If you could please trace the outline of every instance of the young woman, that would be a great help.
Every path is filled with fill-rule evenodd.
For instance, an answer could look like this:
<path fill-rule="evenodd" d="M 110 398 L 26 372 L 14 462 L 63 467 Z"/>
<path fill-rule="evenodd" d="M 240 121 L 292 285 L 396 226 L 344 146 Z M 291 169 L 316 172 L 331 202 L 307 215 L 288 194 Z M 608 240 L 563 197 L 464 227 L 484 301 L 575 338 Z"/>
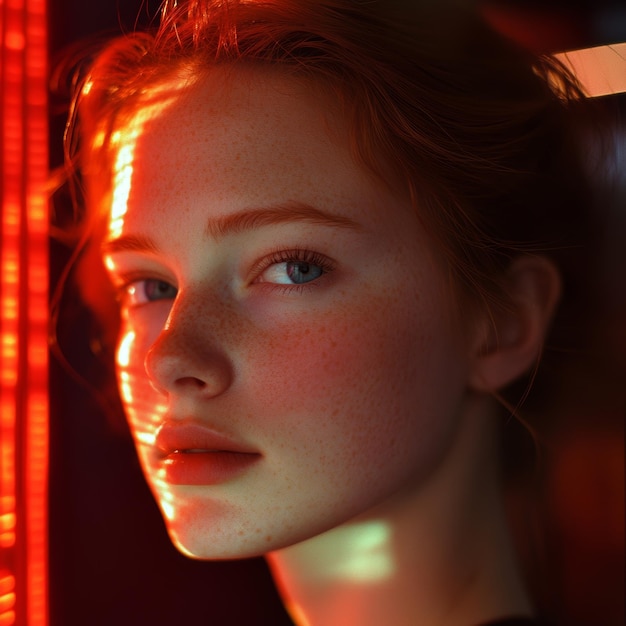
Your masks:
<path fill-rule="evenodd" d="M 92 227 L 101 242 L 104 263 L 119 297 L 121 326 L 117 354 L 119 388 L 142 465 L 176 547 L 196 559 L 235 559 L 265 554 L 293 621 L 307 626 L 465 626 L 531 620 L 533 610 L 519 573 L 503 510 L 499 465 L 500 429 L 529 384 L 509 394 L 511 384 L 535 370 L 567 275 L 567 261 L 587 198 L 576 142 L 567 123 L 567 110 L 580 94 L 565 72 L 549 59 L 534 59 L 491 31 L 466 3 L 387 0 L 191 0 L 166 3 L 158 31 L 125 37 L 109 44 L 96 58 L 77 97 L 79 160 Z"/>

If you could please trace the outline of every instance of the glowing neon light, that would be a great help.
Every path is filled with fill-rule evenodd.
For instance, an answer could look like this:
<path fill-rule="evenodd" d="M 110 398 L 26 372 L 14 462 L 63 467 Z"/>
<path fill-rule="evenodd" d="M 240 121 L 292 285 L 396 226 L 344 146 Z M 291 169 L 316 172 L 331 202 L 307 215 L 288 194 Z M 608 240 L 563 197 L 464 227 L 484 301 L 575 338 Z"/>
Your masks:
<path fill-rule="evenodd" d="M 0 296 L 0 626 L 47 626 L 47 479 L 48 399 L 47 394 L 48 214 L 45 188 L 48 166 L 47 142 L 47 56 L 45 0 L 0 0 L 0 90 L 2 94 L 0 160 L 1 192 L 0 237 L 0 273 L 2 280 Z"/>

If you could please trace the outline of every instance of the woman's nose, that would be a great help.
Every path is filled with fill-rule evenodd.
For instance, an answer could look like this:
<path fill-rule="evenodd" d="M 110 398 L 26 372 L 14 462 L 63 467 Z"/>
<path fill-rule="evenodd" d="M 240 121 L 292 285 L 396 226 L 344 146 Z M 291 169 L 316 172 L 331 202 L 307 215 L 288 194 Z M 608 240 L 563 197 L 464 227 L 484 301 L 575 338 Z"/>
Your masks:
<path fill-rule="evenodd" d="M 148 351 L 145 358 L 145 369 L 153 387 L 166 396 L 190 394 L 205 398 L 210 398 L 218 396 L 226 391 L 232 383 L 233 371 L 232 364 L 223 346 L 224 337 L 220 337 L 220 324 L 210 323 L 205 315 L 199 315 L 175 304 L 166 325 Z"/>

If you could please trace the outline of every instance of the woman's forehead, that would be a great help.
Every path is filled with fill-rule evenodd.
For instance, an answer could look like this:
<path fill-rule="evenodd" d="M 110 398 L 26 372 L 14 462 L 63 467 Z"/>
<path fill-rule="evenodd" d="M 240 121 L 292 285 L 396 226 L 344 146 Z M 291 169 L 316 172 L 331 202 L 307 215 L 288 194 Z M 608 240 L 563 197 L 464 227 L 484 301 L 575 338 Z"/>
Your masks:
<path fill-rule="evenodd" d="M 144 91 L 140 97 L 117 115 L 113 129 L 108 138 L 109 158 L 113 164 L 113 175 L 133 157 L 159 154 L 170 166 L 169 172 L 174 173 L 172 159 L 178 162 L 192 154 L 204 159 L 209 170 L 215 163 L 215 150 L 219 145 L 225 158 L 235 150 L 239 168 L 243 169 L 250 161 L 265 151 L 270 161 L 288 160 L 290 169 L 296 168 L 301 159 L 312 153 L 333 152 L 349 159 L 350 150 L 348 124 L 330 95 L 300 80 L 273 70 L 217 67 L 190 82 L 189 77 L 170 79 Z"/>
<path fill-rule="evenodd" d="M 246 167 L 277 165 L 284 159 L 286 169 L 295 170 L 305 161 L 312 168 L 314 164 L 311 159 L 323 152 L 330 158 L 349 160 L 349 144 L 334 132 L 341 124 L 327 98 L 284 76 L 273 74 L 256 76 L 226 73 L 217 71 L 190 86 L 185 85 L 180 89 L 165 88 L 154 97 L 146 98 L 131 116 L 113 132 L 110 140 L 117 159 L 124 161 L 131 150 L 144 160 L 157 156 L 171 167 L 195 157 L 202 159 L 208 173 L 231 159 L 242 173 L 253 176 L 253 171 L 245 172 Z M 255 162 L 262 155 L 269 163 Z"/>
<path fill-rule="evenodd" d="M 317 79 L 292 72 L 280 67 L 267 64 L 240 62 L 191 69 L 188 65 L 177 72 L 171 71 L 161 79 L 143 86 L 138 85 L 128 97 L 124 99 L 114 114 L 116 128 L 121 129 L 166 113 L 173 107 L 184 108 L 187 115 L 197 115 L 203 117 L 217 115 L 239 114 L 244 108 L 254 112 L 258 98 L 269 99 L 269 103 L 278 107 L 287 100 L 301 100 L 307 103 L 311 110 L 325 111 L 330 119 L 336 120 L 340 111 L 339 103 L 334 91 L 328 88 L 328 83 L 321 78 Z"/>
<path fill-rule="evenodd" d="M 317 93 L 308 85 L 277 72 L 255 73 L 238 71 L 215 71 L 190 87 L 187 82 L 182 89 L 170 84 L 145 101 L 125 125 L 117 128 L 113 136 L 112 197 L 110 201 L 110 230 L 119 230 L 123 219 L 128 225 L 140 213 L 143 220 L 148 208 L 155 217 L 172 203 L 172 197 L 185 206 L 195 206 L 208 201 L 226 211 L 243 206 L 273 206 L 295 201 L 336 210 L 380 203 L 379 196 L 389 193 L 371 173 L 355 162 L 347 136 L 333 112 L 337 105 L 326 95 Z"/>

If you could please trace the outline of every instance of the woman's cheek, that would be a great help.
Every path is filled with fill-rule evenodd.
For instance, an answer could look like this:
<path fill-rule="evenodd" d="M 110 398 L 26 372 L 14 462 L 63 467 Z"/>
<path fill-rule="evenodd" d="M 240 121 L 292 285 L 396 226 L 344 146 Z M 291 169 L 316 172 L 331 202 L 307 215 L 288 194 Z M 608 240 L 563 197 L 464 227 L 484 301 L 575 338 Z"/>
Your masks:
<path fill-rule="evenodd" d="M 140 323 L 133 314 L 124 318 L 121 326 L 116 359 L 118 384 L 123 405 L 134 435 L 136 439 L 145 439 L 155 428 L 166 409 L 161 396 L 152 386 L 146 373 L 145 366 L 145 359 L 147 352 L 158 336 L 165 321 L 144 319 Z"/>
<path fill-rule="evenodd" d="M 310 317 L 278 324 L 251 351 L 245 369 L 248 380 L 241 382 L 256 400 L 259 409 L 268 421 L 284 419 L 294 440 L 308 446 L 316 440 L 328 449 L 336 446 L 363 455 L 378 457 L 382 447 L 387 446 L 390 452 L 398 451 L 416 431 L 415 413 L 429 401 L 416 392 L 417 360 L 426 357 L 428 341 L 412 321 L 416 318 L 405 309 L 389 309 L 387 298 L 370 297 L 361 302 L 354 302 L 326 311 L 320 318 Z"/>
<path fill-rule="evenodd" d="M 299 324 L 290 322 L 278 332 L 272 332 L 266 344 L 255 355 L 258 375 L 257 397 L 262 398 L 268 419 L 280 414 L 291 416 L 290 431 L 303 448 L 316 438 L 337 461 L 352 467 L 355 474 L 373 482 L 381 472 L 387 475 L 412 471 L 420 473 L 435 462 L 450 443 L 465 388 L 464 341 L 454 323 L 441 312 L 453 310 L 448 292 L 438 286 L 443 282 L 436 272 L 418 274 L 401 269 L 373 279 L 372 285 L 349 291 L 319 316 L 303 316 Z M 399 267 L 413 267 L 408 262 Z"/>

